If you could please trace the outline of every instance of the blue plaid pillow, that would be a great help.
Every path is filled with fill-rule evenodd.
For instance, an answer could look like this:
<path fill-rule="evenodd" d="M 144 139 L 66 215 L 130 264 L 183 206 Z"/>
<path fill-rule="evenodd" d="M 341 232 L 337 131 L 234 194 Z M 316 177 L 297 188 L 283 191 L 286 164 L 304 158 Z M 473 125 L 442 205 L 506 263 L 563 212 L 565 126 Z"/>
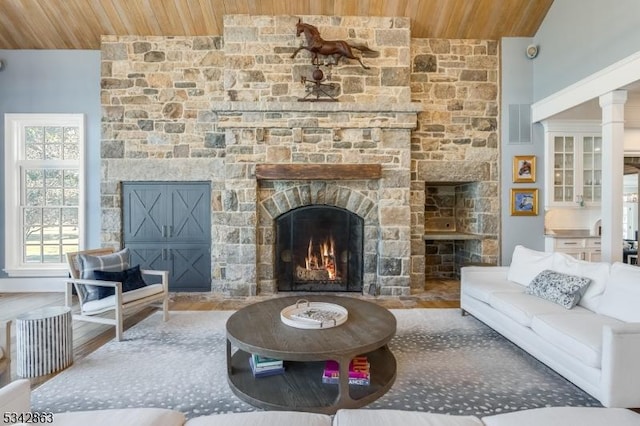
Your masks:
<path fill-rule="evenodd" d="M 78 264 L 81 279 L 96 279 L 94 272 L 95 270 L 114 272 L 120 272 L 129 268 L 130 262 L 130 253 L 128 248 L 125 248 L 118 252 L 106 255 L 99 256 L 95 256 L 83 254 L 78 254 Z M 100 287 L 96 286 L 86 285 L 82 297 L 83 302 L 87 302 L 92 300 L 96 300 L 100 298 Z"/>

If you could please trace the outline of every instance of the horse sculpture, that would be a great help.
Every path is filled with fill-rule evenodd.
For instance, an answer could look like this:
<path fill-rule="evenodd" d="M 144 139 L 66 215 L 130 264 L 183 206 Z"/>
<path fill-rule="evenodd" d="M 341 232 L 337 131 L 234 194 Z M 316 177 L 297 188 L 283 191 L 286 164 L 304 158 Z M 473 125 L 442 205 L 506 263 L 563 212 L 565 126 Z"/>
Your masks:
<path fill-rule="evenodd" d="M 312 65 L 319 65 L 318 60 L 318 55 L 329 56 L 333 58 L 333 64 L 337 65 L 338 61 L 343 57 L 351 59 L 356 59 L 364 69 L 370 69 L 362 61 L 362 60 L 354 55 L 352 49 L 356 49 L 362 52 L 376 54 L 379 53 L 363 45 L 350 44 L 343 40 L 325 40 L 321 37 L 318 29 L 314 26 L 309 24 L 302 23 L 300 19 L 296 25 L 296 36 L 300 36 L 301 32 L 305 34 L 306 40 L 306 46 L 301 46 L 292 54 L 291 58 L 295 58 L 299 51 L 304 49 L 312 53 Z"/>

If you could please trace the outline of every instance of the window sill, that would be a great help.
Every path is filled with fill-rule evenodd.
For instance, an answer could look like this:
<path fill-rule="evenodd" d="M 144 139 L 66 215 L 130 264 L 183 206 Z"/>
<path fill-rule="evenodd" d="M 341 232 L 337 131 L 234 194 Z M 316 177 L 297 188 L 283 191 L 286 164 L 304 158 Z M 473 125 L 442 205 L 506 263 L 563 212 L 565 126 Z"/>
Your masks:
<path fill-rule="evenodd" d="M 3 270 L 9 277 L 13 278 L 26 277 L 68 277 L 69 273 L 68 268 L 64 267 L 58 268 L 7 268 Z"/>

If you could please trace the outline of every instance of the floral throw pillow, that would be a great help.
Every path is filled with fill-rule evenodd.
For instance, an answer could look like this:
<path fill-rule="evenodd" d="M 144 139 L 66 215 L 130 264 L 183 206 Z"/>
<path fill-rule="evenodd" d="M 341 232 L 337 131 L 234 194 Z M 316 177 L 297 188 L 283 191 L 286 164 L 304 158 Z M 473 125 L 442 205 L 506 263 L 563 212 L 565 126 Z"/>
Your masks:
<path fill-rule="evenodd" d="M 571 309 L 577 304 L 591 282 L 589 278 L 566 274 L 549 270 L 544 270 L 537 275 L 531 282 L 527 288 L 526 293 L 545 299 L 558 304 L 567 309 Z"/>

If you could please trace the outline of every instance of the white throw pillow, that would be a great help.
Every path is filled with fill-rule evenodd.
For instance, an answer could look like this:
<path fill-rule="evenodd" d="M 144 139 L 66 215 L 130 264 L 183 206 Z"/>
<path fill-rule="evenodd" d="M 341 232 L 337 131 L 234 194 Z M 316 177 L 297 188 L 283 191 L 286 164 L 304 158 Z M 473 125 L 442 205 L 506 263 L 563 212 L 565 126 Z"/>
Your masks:
<path fill-rule="evenodd" d="M 521 245 L 517 245 L 514 250 L 510 267 L 507 276 L 508 280 L 526 286 L 543 270 L 552 269 L 554 252 L 542 252 L 529 249 Z"/>
<path fill-rule="evenodd" d="M 611 273 L 596 312 L 627 322 L 640 322 L 640 280 L 640 267 L 624 264 L 616 261 L 611 267 Z"/>
<path fill-rule="evenodd" d="M 552 270 L 566 274 L 584 277 L 591 279 L 591 282 L 578 304 L 592 311 L 596 311 L 600 300 L 610 275 L 610 264 L 601 262 L 591 262 L 578 260 L 566 254 L 557 252 L 554 253 Z"/>

